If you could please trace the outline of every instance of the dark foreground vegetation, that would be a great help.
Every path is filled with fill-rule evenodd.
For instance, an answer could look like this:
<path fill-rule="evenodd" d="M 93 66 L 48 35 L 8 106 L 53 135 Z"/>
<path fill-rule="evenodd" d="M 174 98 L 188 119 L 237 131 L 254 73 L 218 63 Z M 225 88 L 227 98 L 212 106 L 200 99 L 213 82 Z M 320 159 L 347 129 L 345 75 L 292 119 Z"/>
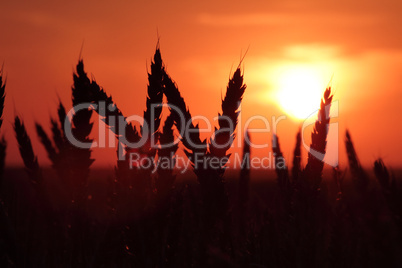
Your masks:
<path fill-rule="evenodd" d="M 400 182 L 379 158 L 374 164 L 372 170 L 366 171 L 361 166 L 349 132 L 344 136 L 350 166 L 324 171 L 324 164 L 314 152 L 325 155 L 331 100 L 331 88 L 326 89 L 312 135 L 307 164 L 301 165 L 301 134 L 297 133 L 293 158 L 285 162 L 280 147 L 281 140 L 274 134 L 272 145 L 275 161 L 275 171 L 259 171 L 258 176 L 251 176 L 249 166 L 251 148 L 245 139 L 243 150 L 244 167 L 236 174 L 228 176 L 225 163 L 235 134 L 239 106 L 246 88 L 240 68 L 236 69 L 229 81 L 219 116 L 219 125 L 210 139 L 201 141 L 198 126 L 192 122 L 192 116 L 176 84 L 167 72 L 157 46 L 148 76 L 148 95 L 143 116 L 145 123 L 138 129 L 128 122 L 123 133 L 116 123 L 123 115 L 111 98 L 94 80 L 89 79 L 80 58 L 73 77 L 72 106 L 87 105 L 84 109 L 77 110 L 70 122 L 63 104 L 59 104 L 57 119 L 52 118 L 49 130 L 36 123 L 36 135 L 45 148 L 53 169 L 42 169 L 31 144 L 32 133 L 28 133 L 20 117 L 16 117 L 13 124 L 25 170 L 4 168 L 7 141 L 0 141 L 1 196 L 0 213 L 0 267 L 399 267 L 402 263 L 402 203 Z M 147 142 L 136 148 L 129 146 L 143 137 L 155 139 L 159 145 L 171 143 L 179 131 L 186 155 L 193 163 L 198 155 L 204 165 L 195 165 L 193 169 L 196 179 L 177 180 L 174 169 L 164 168 L 152 174 L 152 168 L 130 168 L 128 160 L 118 160 L 114 171 L 91 170 L 91 149 L 74 147 L 67 139 L 65 127 L 69 127 L 76 140 L 91 143 L 92 116 L 100 116 L 115 134 L 118 141 L 117 155 L 121 156 L 133 152 L 139 153 L 143 158 L 174 161 L 178 146 L 154 147 Z M 178 109 L 167 109 L 168 115 L 161 121 L 163 97 Z M 3 112 L 5 85 L 0 74 L 0 118 Z M 220 160 L 220 166 L 210 165 L 214 158 Z M 101 102 L 114 109 L 102 109 Z M 155 116 L 150 110 L 156 105 Z"/>

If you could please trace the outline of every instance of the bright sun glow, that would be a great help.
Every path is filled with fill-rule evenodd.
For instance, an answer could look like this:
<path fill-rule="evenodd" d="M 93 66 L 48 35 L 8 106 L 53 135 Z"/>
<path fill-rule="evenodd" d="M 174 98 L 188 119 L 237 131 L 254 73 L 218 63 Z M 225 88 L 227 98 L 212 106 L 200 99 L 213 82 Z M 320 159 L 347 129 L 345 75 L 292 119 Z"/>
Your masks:
<path fill-rule="evenodd" d="M 300 67 L 286 69 L 279 75 L 277 84 L 278 88 L 277 95 L 277 99 L 283 111 L 295 119 L 305 119 L 317 111 L 319 107 L 321 96 L 325 89 L 325 85 L 322 78 L 317 71 L 308 68 L 304 68 L 300 66 Z"/>

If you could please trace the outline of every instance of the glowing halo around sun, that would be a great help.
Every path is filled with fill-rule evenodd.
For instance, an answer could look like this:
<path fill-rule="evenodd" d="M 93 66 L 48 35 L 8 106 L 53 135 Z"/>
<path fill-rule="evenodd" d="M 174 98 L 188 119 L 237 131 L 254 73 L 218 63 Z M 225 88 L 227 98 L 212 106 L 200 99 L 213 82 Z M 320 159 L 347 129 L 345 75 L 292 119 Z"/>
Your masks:
<path fill-rule="evenodd" d="M 277 78 L 277 100 L 281 109 L 288 115 L 295 119 L 301 120 L 307 118 L 313 114 L 319 109 L 321 97 L 325 89 L 325 85 L 322 78 L 317 71 L 302 66 L 293 68 L 286 69 L 281 72 Z"/>

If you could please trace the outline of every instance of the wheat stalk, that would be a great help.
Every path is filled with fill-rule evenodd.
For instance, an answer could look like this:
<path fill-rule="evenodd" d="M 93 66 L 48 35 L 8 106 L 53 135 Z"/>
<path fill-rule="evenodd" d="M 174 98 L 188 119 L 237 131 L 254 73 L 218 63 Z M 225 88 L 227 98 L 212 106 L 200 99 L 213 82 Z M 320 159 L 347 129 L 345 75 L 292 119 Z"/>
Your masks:
<path fill-rule="evenodd" d="M 272 145 L 274 155 L 275 165 L 275 170 L 277 175 L 277 179 L 279 187 L 282 193 L 286 196 L 289 194 L 290 186 L 289 175 L 285 160 L 281 151 L 280 148 L 279 140 L 276 134 L 274 134 L 273 137 L 273 147 Z"/>
<path fill-rule="evenodd" d="M 231 79 L 229 81 L 225 97 L 222 101 L 222 114 L 219 114 L 218 117 L 219 129 L 215 129 L 214 137 L 211 141 L 209 147 L 210 154 L 216 157 L 221 158 L 226 157 L 226 153 L 232 144 L 235 135 L 234 134 L 237 124 L 238 116 L 240 112 L 238 110 L 241 103 L 246 86 L 243 82 L 243 76 L 241 72 L 240 68 L 237 68 Z"/>
<path fill-rule="evenodd" d="M 235 72 L 233 76 L 229 81 L 225 97 L 222 102 L 222 115 L 219 115 L 219 123 L 220 129 L 215 131 L 214 140 L 211 140 L 209 151 L 205 140 L 201 142 L 198 125 L 193 124 L 191 114 L 176 85 L 165 70 L 163 79 L 165 87 L 164 94 L 166 95 L 169 105 L 174 105 L 179 111 L 172 109 L 171 112 L 176 125 L 182 137 L 182 142 L 185 148 L 186 155 L 193 164 L 193 170 L 200 184 L 201 195 L 203 200 L 203 228 L 206 236 L 212 235 L 211 228 L 216 225 L 217 221 L 222 220 L 225 225 L 229 225 L 228 204 L 228 199 L 223 179 L 225 165 L 231 155 L 225 155 L 233 142 L 234 134 L 234 130 L 237 124 L 238 110 L 245 88 L 243 81 L 243 77 L 239 67 Z M 219 167 L 212 167 L 211 161 L 215 161 L 219 159 Z M 226 234 L 228 230 L 223 230 Z M 194 162 L 197 158 L 197 163 Z M 230 240 L 227 236 L 227 241 Z"/>
<path fill-rule="evenodd" d="M 40 170 L 38 162 L 37 157 L 34 153 L 32 145 L 31 140 L 27 132 L 24 124 L 20 118 L 17 115 L 14 120 L 14 129 L 19 148 L 19 151 L 25 166 L 28 174 L 30 178 L 33 183 L 40 183 L 41 179 Z"/>
<path fill-rule="evenodd" d="M 188 157 L 190 161 L 194 161 L 194 154 L 205 155 L 207 151 L 206 141 L 201 141 L 199 131 L 198 125 L 194 125 L 192 121 L 192 117 L 190 112 L 185 102 L 180 93 L 176 84 L 166 72 L 165 70 L 163 76 L 164 89 L 164 93 L 166 96 L 168 103 L 175 106 L 179 110 L 172 109 L 170 110 L 172 117 L 179 132 L 182 137 L 182 142 L 186 149 L 185 152 Z M 184 122 L 181 120 L 184 119 Z"/>
<path fill-rule="evenodd" d="M 114 133 L 120 142 L 120 138 L 123 134 L 127 142 L 133 143 L 138 142 L 141 138 L 135 126 L 130 123 L 126 121 L 126 117 L 122 113 L 117 106 L 113 101 L 112 97 L 107 95 L 105 91 L 93 80 L 91 83 L 91 90 L 93 95 L 92 103 L 97 103 L 104 102 L 106 109 L 102 109 L 100 105 L 95 108 L 95 110 L 99 115 L 104 123 L 109 126 L 110 130 Z M 126 123 L 125 133 L 120 133 L 117 124 L 119 122 L 118 118 L 124 118 L 123 123 Z M 126 144 L 122 140 L 121 143 Z"/>
<path fill-rule="evenodd" d="M 146 109 L 143 116 L 144 120 L 147 124 L 148 127 L 147 132 L 147 141 L 154 137 L 157 133 L 160 125 L 160 119 L 162 110 L 163 92 L 163 71 L 164 67 L 162 61 L 159 45 L 158 43 L 155 53 L 153 61 L 151 61 L 151 71 L 148 75 L 148 86 L 147 91 L 148 95 L 146 101 Z M 144 137 L 144 131 L 142 126 L 141 132 Z"/>
<path fill-rule="evenodd" d="M 293 214 L 292 198 L 294 191 L 293 185 L 291 183 L 289 178 L 289 174 L 285 159 L 281 151 L 278 137 L 275 133 L 273 136 L 273 147 L 272 145 L 274 156 L 275 169 L 277 176 L 277 180 L 280 191 L 281 192 L 285 208 L 289 216 Z"/>
<path fill-rule="evenodd" d="M 117 153 L 119 157 L 133 153 L 138 153 L 152 159 L 156 152 L 155 148 L 151 148 L 150 139 L 155 138 L 155 144 L 158 140 L 158 130 L 160 123 L 160 119 L 162 108 L 163 93 L 162 76 L 163 65 L 160 53 L 159 46 L 157 46 L 153 61 L 151 63 L 151 71 L 148 75 L 148 94 L 146 104 L 146 109 L 144 112 L 144 124 L 141 128 L 141 133 L 148 143 L 138 148 L 131 148 L 133 143 L 137 143 L 141 139 L 141 135 L 137 132 L 136 127 L 129 123 L 113 101 L 111 96 L 108 96 L 102 88 L 97 84 L 95 80 L 90 81 L 90 101 L 95 104 L 94 109 L 105 123 L 116 136 L 119 141 Z M 116 173 L 119 183 L 129 186 L 135 194 L 138 204 L 142 203 L 141 207 L 145 207 L 145 203 L 151 192 L 151 174 L 152 168 L 144 169 L 129 168 L 129 159 L 126 157 L 125 161 L 118 161 L 116 169 Z M 121 123 L 122 118 L 125 125 L 125 132 L 121 133 L 118 123 Z M 99 105 L 102 101 L 105 105 Z"/>
<path fill-rule="evenodd" d="M 52 143 L 52 142 L 43 128 L 39 123 L 35 123 L 36 131 L 39 138 L 47 153 L 49 159 L 52 163 L 54 167 L 55 166 L 57 161 L 57 152 Z"/>
<path fill-rule="evenodd" d="M 292 176 L 292 183 L 295 184 L 296 184 L 300 176 L 302 171 L 301 168 L 301 130 L 299 130 L 296 136 L 296 143 L 293 154 Z"/>
<path fill-rule="evenodd" d="M 382 159 L 380 158 L 374 162 L 374 172 L 376 177 L 378 181 L 381 186 L 383 194 L 390 209 L 399 229 L 402 230 L 402 200 L 400 191 L 398 191 L 398 187 L 396 183 L 396 180 L 394 176 L 390 174 Z"/>
<path fill-rule="evenodd" d="M 395 187 L 395 180 L 391 180 L 390 175 L 382 159 L 380 158 L 374 162 L 374 172 L 377 179 L 383 189 L 390 189 L 391 187 Z"/>
<path fill-rule="evenodd" d="M 3 136 L 0 141 L 0 194 L 1 196 L 1 191 L 3 179 L 5 166 L 6 152 L 7 147 L 7 143 L 4 137 L 5 136 Z M 1 198 L 0 200 L 1 202 Z"/>
<path fill-rule="evenodd" d="M 197 179 L 200 184 L 202 199 L 203 197 L 204 218 L 206 226 L 213 226 L 217 219 L 226 215 L 227 203 L 227 197 L 225 193 L 224 186 L 222 179 L 222 173 L 208 167 L 208 162 L 210 159 L 210 155 L 207 149 L 206 141 L 201 141 L 198 126 L 193 124 L 191 114 L 186 104 L 179 91 L 177 86 L 165 71 L 163 82 L 164 80 L 165 89 L 164 94 L 166 95 L 169 105 L 174 105 L 179 111 L 175 109 L 171 109 L 171 114 L 179 131 L 182 138 L 182 142 L 185 148 L 184 151 L 189 160 L 193 163 L 193 170 L 197 177 Z M 200 162 L 195 166 L 195 159 L 200 159 Z"/>
<path fill-rule="evenodd" d="M 178 148 L 178 144 L 173 144 L 175 140 L 173 129 L 174 123 L 173 116 L 170 114 L 166 119 L 164 123 L 163 131 L 160 135 L 159 140 L 161 147 L 158 151 L 158 160 L 161 165 L 161 161 L 169 161 L 169 168 L 157 168 L 158 175 L 155 181 L 155 187 L 160 200 L 165 200 L 172 188 L 176 177 L 173 173 L 173 169 L 175 165 L 175 159 L 174 157 Z"/>
<path fill-rule="evenodd" d="M 86 105 L 88 106 L 84 109 L 75 110 L 72 119 L 72 135 L 80 142 L 88 144 L 93 142 L 93 140 L 89 138 L 93 125 L 90 121 L 92 114 L 92 110 L 89 105 L 91 98 L 91 91 L 90 87 L 91 83 L 87 75 L 84 70 L 84 65 L 82 60 L 79 61 L 76 67 L 76 71 L 73 75 L 74 84 L 72 88 L 72 99 L 73 109 L 78 105 Z M 71 145 L 71 158 L 70 158 L 72 170 L 72 178 L 75 182 L 76 187 L 86 186 L 89 175 L 90 167 L 94 161 L 91 157 L 91 148 L 79 148 Z M 60 115 L 60 117 L 60 122 L 62 119 Z"/>
<path fill-rule="evenodd" d="M 332 171 L 333 173 L 333 181 L 335 182 L 338 191 L 336 200 L 339 201 L 342 199 L 343 189 L 343 178 L 342 173 L 340 170 L 339 166 L 335 166 L 337 167 L 333 167 Z"/>
<path fill-rule="evenodd" d="M 61 154 L 65 151 L 68 145 L 64 132 L 65 123 L 70 123 L 69 121 L 65 122 L 66 118 L 67 118 L 65 109 L 61 101 L 59 103 L 57 113 L 58 111 L 58 116 L 59 122 L 51 117 L 50 121 L 52 136 L 53 141 L 58 152 Z"/>
<path fill-rule="evenodd" d="M 330 109 L 331 104 L 333 96 L 331 94 L 331 87 L 328 87 L 325 91 L 322 99 L 321 100 L 320 108 L 318 112 L 318 118 L 315 123 L 313 131 L 311 135 L 311 141 L 310 150 L 308 154 L 308 161 L 306 167 L 304 171 L 305 178 L 309 179 L 310 186 L 313 190 L 318 188 L 321 182 L 322 178 L 322 172 L 324 164 L 323 159 L 320 159 L 326 152 L 327 137 L 330 119 L 329 115 Z M 320 156 L 314 155 L 319 152 Z"/>
<path fill-rule="evenodd" d="M 70 127 L 70 120 L 65 121 L 67 117 L 65 109 L 61 101 L 60 100 L 58 107 L 58 114 L 59 122 L 51 117 L 50 121 L 52 137 L 52 141 L 42 127 L 38 123 L 36 126 L 37 133 L 42 144 L 47 152 L 49 160 L 52 162 L 52 166 L 56 171 L 58 175 L 66 185 L 66 186 L 70 187 L 72 182 L 71 151 L 71 144 L 67 140 L 64 133 L 64 128 L 66 124 Z"/>
<path fill-rule="evenodd" d="M 68 126 L 70 124 L 69 120 L 66 121 L 67 116 L 65 108 L 60 99 L 59 103 L 58 110 L 57 108 L 58 117 L 61 128 L 61 132 L 64 133 L 64 128 L 67 122 Z"/>
<path fill-rule="evenodd" d="M 0 71 L 0 128 L 1 128 L 3 120 L 3 114 L 5 98 L 5 90 L 6 82 L 3 83 L 3 68 L 1 68 Z"/>
<path fill-rule="evenodd" d="M 346 130 L 345 137 L 345 144 L 348 158 L 349 166 L 353 176 L 353 181 L 356 188 L 361 191 L 365 191 L 367 188 L 369 182 L 368 177 L 366 173 L 363 169 L 361 165 L 354 147 L 350 134 L 348 130 Z"/>
<path fill-rule="evenodd" d="M 3 179 L 3 175 L 5 164 L 6 152 L 7 144 L 3 136 L 0 142 L 0 190 L 2 183 Z M 6 83 L 4 82 L 3 84 L 3 68 L 1 68 L 0 71 L 0 130 L 2 125 L 3 119 L 3 115 L 5 96 L 5 89 Z"/>
<path fill-rule="evenodd" d="M 248 129 L 247 131 L 246 129 L 244 137 L 241 167 L 239 180 L 238 185 L 238 212 L 237 216 L 238 220 L 238 239 L 242 244 L 246 242 L 247 227 L 248 207 L 247 205 L 249 201 L 250 195 L 250 180 L 251 160 L 250 156 L 251 150 L 251 145 L 250 147 L 251 141 Z"/>

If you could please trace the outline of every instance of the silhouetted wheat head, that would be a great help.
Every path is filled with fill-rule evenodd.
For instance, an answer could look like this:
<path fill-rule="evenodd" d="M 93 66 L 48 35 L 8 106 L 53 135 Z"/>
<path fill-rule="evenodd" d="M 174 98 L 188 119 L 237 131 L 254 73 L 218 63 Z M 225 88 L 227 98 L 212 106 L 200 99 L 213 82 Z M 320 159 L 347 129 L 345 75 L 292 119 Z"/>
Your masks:
<path fill-rule="evenodd" d="M 87 144 L 92 143 L 93 140 L 89 138 L 93 125 L 91 121 L 92 111 L 89 104 L 92 99 L 90 88 L 91 83 L 87 75 L 84 70 L 84 65 L 82 60 L 79 61 L 76 67 L 76 71 L 73 75 L 74 84 L 72 88 L 72 103 L 74 110 L 74 114 L 72 118 L 72 135 L 79 141 Z M 72 145 L 71 150 L 72 155 L 71 158 L 72 178 L 75 182 L 76 187 L 82 188 L 86 186 L 90 170 L 90 167 L 94 161 L 91 157 L 91 148 L 80 148 Z M 78 105 L 85 105 L 85 107 L 75 108 Z"/>
<path fill-rule="evenodd" d="M 381 157 L 374 162 L 374 173 L 378 181 L 381 186 L 383 194 L 391 211 L 400 231 L 402 231 L 402 199 L 401 194 L 398 188 L 394 175 L 391 175 L 388 170 Z"/>
<path fill-rule="evenodd" d="M 0 141 L 0 190 L 1 188 L 2 178 L 5 166 L 6 153 L 7 143 L 4 137 L 2 137 Z"/>
<path fill-rule="evenodd" d="M 395 186 L 395 181 L 393 177 L 391 181 L 390 175 L 382 159 L 380 158 L 374 162 L 374 172 L 377 179 L 383 189 L 390 189 L 391 187 L 394 188 Z"/>
<path fill-rule="evenodd" d="M 57 149 L 58 149 L 59 153 L 61 153 L 67 150 L 67 146 L 68 141 L 67 141 L 65 136 L 64 129 L 65 123 L 69 123 L 69 121 L 65 121 L 67 117 L 65 108 L 63 105 L 61 101 L 60 100 L 59 105 L 57 110 L 58 116 L 58 123 L 56 119 L 51 119 L 51 128 L 53 140 Z"/>
<path fill-rule="evenodd" d="M 240 69 L 238 67 L 229 82 L 227 88 L 225 97 L 222 101 L 222 114 L 218 114 L 219 129 L 215 129 L 214 136 L 211 140 L 209 146 L 209 150 L 211 155 L 217 157 L 221 159 L 228 156 L 226 154 L 233 142 L 235 136 L 234 132 L 236 128 L 238 120 L 238 116 L 240 112 L 239 107 L 241 103 L 246 86 L 243 82 L 243 76 Z"/>
<path fill-rule="evenodd" d="M 304 177 L 309 180 L 310 187 L 314 190 L 314 189 L 318 189 L 322 179 L 322 172 L 324 164 L 323 159 L 319 159 L 322 158 L 313 152 L 317 152 L 323 157 L 326 152 L 327 137 L 329 126 L 330 118 L 329 116 L 331 104 L 333 96 L 331 94 L 331 86 L 325 90 L 324 95 L 321 101 L 320 108 L 318 112 L 318 118 L 315 123 L 313 131 L 311 135 L 311 140 L 310 151 L 308 154 L 308 161 L 304 171 L 305 175 Z"/>
<path fill-rule="evenodd" d="M 144 114 L 144 122 L 139 133 L 134 125 L 126 119 L 113 100 L 97 83 L 94 79 L 88 79 L 84 70 L 82 61 L 78 62 L 77 69 L 78 76 L 83 78 L 81 84 L 86 83 L 85 92 L 89 97 L 88 101 L 92 103 L 93 109 L 99 114 L 100 118 L 116 136 L 118 142 L 117 151 L 118 159 L 115 171 L 116 179 L 111 181 L 111 189 L 108 193 L 108 204 L 115 219 L 109 231 L 109 236 L 126 236 L 126 246 L 132 250 L 144 248 L 152 239 L 143 242 L 144 234 L 139 233 L 141 228 L 148 236 L 157 235 L 149 230 L 154 223 L 145 224 L 146 215 L 151 215 L 151 203 L 155 187 L 159 203 L 155 203 L 166 211 L 169 207 L 169 196 L 175 177 L 170 169 L 158 170 L 158 176 L 155 180 L 155 185 L 152 184 L 152 167 L 146 168 L 130 164 L 130 155 L 136 154 L 143 158 L 147 158 L 153 161 L 156 154 L 156 147 L 151 147 L 151 140 L 157 145 L 160 135 L 164 143 L 173 138 L 172 123 L 169 119 L 165 124 L 164 133 L 160 134 L 158 130 L 160 126 L 163 96 L 163 86 L 162 82 L 163 72 L 163 65 L 160 53 L 159 46 L 157 46 L 148 77 L 148 85 L 146 107 Z M 136 145 L 143 137 L 147 142 L 141 146 Z M 168 149 L 174 155 L 177 149 L 177 145 Z M 158 153 L 162 155 L 168 151 Z M 117 247 L 124 247 L 118 243 Z M 121 157 L 125 159 L 120 161 Z M 171 157 L 174 164 L 173 156 Z"/>
<path fill-rule="evenodd" d="M 185 123 L 182 119 L 176 110 L 170 110 L 176 123 L 177 128 L 183 137 L 182 141 L 187 150 L 186 153 L 190 160 L 194 162 L 195 154 L 216 157 L 220 159 L 227 157 L 226 153 L 232 144 L 234 137 L 234 131 L 236 127 L 239 112 L 238 110 L 246 87 L 243 83 L 243 77 L 239 67 L 233 75 L 228 84 L 225 98 L 222 101 L 222 114 L 218 115 L 219 129 L 215 129 L 214 138 L 210 140 L 209 151 L 207 151 L 206 141 L 200 141 L 198 124 L 194 126 L 192 122 L 192 116 L 181 95 L 176 84 L 175 84 L 166 72 L 164 76 L 165 92 L 168 102 L 178 108 L 184 116 Z M 219 176 L 223 174 L 223 170 L 217 170 Z M 195 169 L 195 173 L 203 171 Z M 224 160 L 222 164 L 226 164 Z M 187 128 L 184 126 L 190 126 Z"/>
<path fill-rule="evenodd" d="M 3 176 L 3 173 L 5 165 L 5 161 L 7 144 L 4 138 L 4 136 L 0 141 L 0 190 L 1 188 Z M 5 96 L 5 81 L 3 84 L 3 68 L 1 68 L 0 71 L 0 130 L 2 125 L 3 119 L 3 115 Z"/>
<path fill-rule="evenodd" d="M 296 184 L 300 176 L 302 171 L 301 162 L 301 130 L 299 130 L 296 136 L 296 142 L 293 154 L 292 177 L 292 183 L 293 185 Z"/>
<path fill-rule="evenodd" d="M 246 87 L 243 83 L 243 76 L 240 69 L 238 67 L 229 81 L 225 97 L 222 101 L 222 114 L 219 114 L 219 129 L 215 130 L 214 137 L 209 144 L 209 148 L 207 148 L 205 140 L 201 142 L 198 125 L 193 124 L 191 114 L 180 93 L 177 86 L 166 72 L 163 79 L 165 87 L 165 94 L 169 104 L 173 105 L 178 108 L 182 116 L 178 112 L 173 109 L 171 111 L 177 127 L 182 137 L 182 142 L 185 147 L 185 152 L 190 161 L 192 161 L 195 173 L 200 184 L 204 207 L 208 212 L 212 224 L 217 219 L 225 215 L 227 208 L 227 198 L 223 181 L 224 167 L 229 158 L 226 154 L 232 144 L 238 116 L 239 112 L 238 110 Z M 212 168 L 210 161 L 219 159 L 219 168 Z M 196 166 L 195 159 L 199 161 Z"/>
<path fill-rule="evenodd" d="M 320 248 L 318 245 L 321 241 L 320 233 L 326 219 L 324 212 L 328 210 L 326 203 L 321 200 L 323 196 L 320 190 L 320 186 L 322 179 L 322 173 L 324 164 L 323 159 L 326 152 L 327 137 L 330 119 L 329 114 L 332 100 L 331 89 L 329 86 L 325 91 L 321 101 L 317 119 L 314 126 L 311 136 L 310 150 L 308 153 L 308 161 L 305 169 L 301 172 L 300 156 L 301 158 L 301 131 L 296 135 L 296 144 L 293 156 L 292 183 L 289 182 L 288 173 L 277 169 L 278 179 L 282 178 L 279 182 L 280 188 L 285 189 L 281 191 L 284 196 L 284 203 L 286 224 L 289 224 L 287 230 L 289 233 L 285 241 L 289 246 L 298 248 L 301 250 L 296 258 L 302 267 L 306 266 L 314 260 L 316 251 Z M 277 152 L 276 155 L 282 155 Z"/>
<path fill-rule="evenodd" d="M 3 83 L 3 69 L 0 69 L 0 128 L 1 128 L 3 120 L 4 100 L 5 102 L 5 88 L 6 84 L 5 80 Z"/>
<path fill-rule="evenodd" d="M 361 165 L 354 147 L 350 134 L 348 130 L 346 130 L 345 137 L 345 145 L 348 159 L 349 165 L 353 178 L 353 182 L 357 190 L 361 191 L 362 192 L 366 191 L 369 181 L 368 177 L 366 173 L 363 169 Z"/>
<path fill-rule="evenodd" d="M 3 195 L 3 186 L 5 163 L 6 156 L 7 142 L 3 136 L 0 141 L 0 229 L 1 227 L 0 236 L 0 241 L 4 242 L 5 247 L 0 255 L 0 258 L 6 259 L 6 265 L 18 265 L 17 244 L 14 230 L 4 206 Z M 0 130 L 3 122 L 3 116 L 5 96 L 5 92 L 6 82 L 3 82 L 3 66 L 0 70 Z M 0 262 L 4 264 L 4 261 Z"/>
<path fill-rule="evenodd" d="M 277 179 L 279 187 L 284 197 L 288 200 L 290 199 L 291 192 L 291 186 L 289 178 L 289 174 L 285 159 L 281 151 L 280 146 L 279 140 L 276 134 L 273 134 L 273 142 L 272 140 L 273 147 L 272 145 L 274 155 L 275 165 L 275 170 L 277 175 Z"/>
<path fill-rule="evenodd" d="M 36 123 L 36 131 L 40 141 L 46 150 L 49 159 L 52 163 L 52 167 L 56 170 L 58 175 L 67 188 L 66 189 L 73 200 L 75 199 L 86 200 L 86 195 L 85 191 L 89 174 L 89 169 L 94 160 L 91 157 L 91 148 L 80 148 L 72 144 L 67 140 L 66 133 L 66 128 L 71 128 L 71 133 L 77 141 L 89 144 L 93 141 L 89 137 L 93 123 L 90 122 L 92 112 L 89 106 L 91 96 L 89 80 L 83 68 L 83 63 L 81 59 L 77 65 L 76 71 L 73 75 L 74 80 L 74 84 L 72 88 L 72 94 L 73 106 L 80 105 L 84 105 L 84 107 L 76 108 L 71 121 L 68 119 L 65 108 L 60 100 L 57 111 L 58 116 L 58 120 L 50 119 L 52 141 L 40 124 Z"/>
<path fill-rule="evenodd" d="M 35 123 L 36 131 L 41 143 L 42 143 L 47 153 L 49 160 L 51 160 L 53 168 L 54 166 L 54 169 L 57 164 L 57 160 L 58 156 L 57 157 L 57 152 L 52 143 L 52 142 L 47 134 L 43 128 L 39 123 Z"/>
<path fill-rule="evenodd" d="M 119 213 L 127 215 L 132 214 L 130 206 L 125 203 L 133 201 L 136 207 L 145 207 L 144 203 L 146 198 L 147 193 L 144 184 L 148 183 L 148 178 L 140 177 L 135 167 L 130 170 L 129 153 L 133 150 L 137 150 L 140 154 L 140 149 L 129 147 L 133 144 L 137 143 L 141 138 L 136 126 L 126 120 L 126 118 L 118 107 L 114 102 L 111 96 L 108 96 L 104 89 L 99 86 L 95 80 L 92 80 L 90 84 L 91 101 L 94 105 L 93 108 L 98 114 L 101 119 L 115 135 L 118 141 L 117 150 L 117 155 L 118 159 L 115 171 L 116 180 L 114 180 L 114 195 L 109 197 L 115 201 L 115 209 L 119 210 Z M 124 204 L 121 201 L 126 200 Z"/>
<path fill-rule="evenodd" d="M 168 103 L 173 105 L 178 109 L 170 109 L 170 112 L 177 128 L 179 132 L 182 137 L 181 141 L 185 147 L 185 152 L 190 161 L 194 163 L 195 155 L 206 155 L 207 149 L 206 140 L 201 141 L 199 133 L 199 129 L 198 125 L 194 125 L 192 121 L 192 117 L 190 112 L 184 100 L 181 95 L 179 90 L 176 84 L 166 72 L 164 72 L 163 79 L 164 87 L 165 85 L 164 93 L 166 96 Z"/>
<path fill-rule="evenodd" d="M 148 73 L 148 85 L 147 92 L 146 109 L 144 112 L 144 122 L 149 127 L 144 132 L 144 126 L 141 127 L 142 136 L 147 135 L 147 141 L 150 142 L 152 138 L 156 143 L 158 139 L 157 135 L 160 124 L 161 115 L 162 111 L 163 91 L 163 81 L 162 83 L 164 66 L 163 65 L 160 51 L 158 43 L 155 53 L 153 61 L 151 61 L 151 73 Z M 154 156 L 156 151 L 155 148 L 149 148 L 150 152 L 150 156 Z M 144 146 L 150 147 L 151 143 Z"/>
<path fill-rule="evenodd" d="M 30 137 L 29 137 L 24 124 L 20 118 L 17 115 L 14 120 L 14 129 L 20 153 L 28 174 L 30 178 L 33 183 L 41 183 L 41 174 L 38 162 L 37 157 L 34 153 Z"/>
<path fill-rule="evenodd" d="M 64 127 L 66 122 L 69 127 L 70 121 L 65 122 L 66 117 L 65 109 L 63 105 L 60 100 L 58 107 L 58 112 L 59 122 L 52 118 L 50 119 L 51 133 L 51 139 L 43 128 L 39 123 L 36 123 L 36 131 L 40 141 L 44 147 L 47 153 L 48 158 L 52 162 L 52 166 L 56 171 L 59 177 L 66 186 L 70 187 L 72 183 L 71 176 L 72 176 L 71 159 L 71 144 L 67 140 L 65 136 Z"/>
<path fill-rule="evenodd" d="M 139 176 L 143 178 L 141 184 L 146 189 L 148 196 L 152 195 L 152 191 L 155 187 L 152 181 L 152 170 L 155 164 L 154 159 L 157 150 L 156 145 L 159 139 L 159 130 L 162 110 L 163 92 L 163 76 L 164 68 L 158 42 L 154 55 L 153 61 L 151 61 L 151 71 L 148 75 L 148 81 L 146 105 L 146 109 L 144 112 L 144 123 L 141 127 L 141 136 L 146 139 L 146 143 L 137 151 L 148 159 L 152 165 L 150 168 L 141 168 Z"/>
<path fill-rule="evenodd" d="M 109 128 L 116 136 L 116 137 L 123 146 L 126 147 L 128 143 L 137 143 L 141 138 L 135 126 L 131 122 L 127 122 L 125 117 L 117 106 L 113 101 L 112 97 L 107 95 L 105 91 L 95 81 L 91 81 L 91 91 L 93 95 L 92 102 L 97 103 L 105 102 L 105 107 L 99 105 L 95 110 L 99 115 L 101 119 Z M 125 133 L 120 133 L 120 130 L 117 124 L 119 123 L 119 118 L 125 120 L 121 123 L 125 123 Z M 120 139 L 123 135 L 125 139 Z"/>
<path fill-rule="evenodd" d="M 81 59 L 77 65 L 77 75 L 75 75 L 75 83 L 82 82 L 77 88 L 83 88 L 82 99 L 86 98 L 86 101 L 94 104 L 92 108 L 99 114 L 100 118 L 116 136 L 118 140 L 118 156 L 124 156 L 127 152 L 127 146 L 131 143 L 135 143 L 140 140 L 140 136 L 135 126 L 127 122 L 126 119 L 113 101 L 112 97 L 107 95 L 105 91 L 99 86 L 95 80 L 90 81 L 84 69 L 83 61 Z M 131 180 L 135 173 L 134 170 L 129 169 L 129 160 L 127 157 L 125 161 L 117 161 L 116 176 L 118 180 L 119 187 L 116 185 L 121 191 L 128 191 L 129 187 L 131 187 Z M 119 124 L 125 124 L 124 133 L 120 133 L 121 131 Z M 60 120 L 66 115 L 59 111 L 59 116 Z M 89 113 L 84 110 L 84 116 L 88 117 Z M 86 119 L 85 123 L 90 123 Z M 118 121 L 123 119 L 123 122 Z"/>

